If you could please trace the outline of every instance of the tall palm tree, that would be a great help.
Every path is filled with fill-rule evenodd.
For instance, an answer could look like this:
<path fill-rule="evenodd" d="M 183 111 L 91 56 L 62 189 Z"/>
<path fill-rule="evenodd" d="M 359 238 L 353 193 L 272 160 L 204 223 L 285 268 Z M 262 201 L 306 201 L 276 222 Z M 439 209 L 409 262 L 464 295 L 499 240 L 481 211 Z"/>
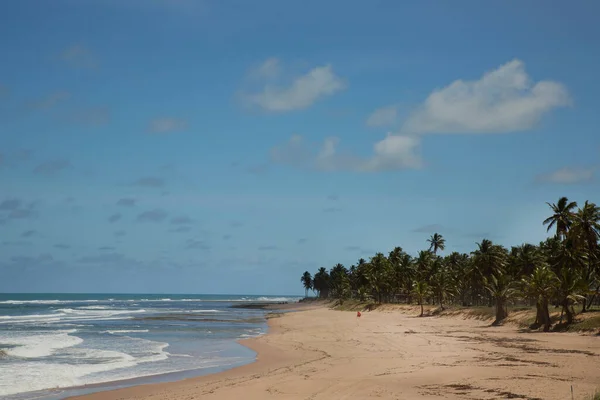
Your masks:
<path fill-rule="evenodd" d="M 321 298 L 327 298 L 329 294 L 329 285 L 330 277 L 327 271 L 323 266 L 318 271 L 314 276 L 313 281 L 313 287 Z"/>
<path fill-rule="evenodd" d="M 313 287 L 313 282 L 311 274 L 307 271 L 305 271 L 301 278 L 301 281 L 305 290 L 305 297 L 308 297 L 308 291 L 312 289 Z"/>
<path fill-rule="evenodd" d="M 547 232 L 555 226 L 556 228 L 556 233 L 557 237 L 564 239 L 572 224 L 574 211 L 577 206 L 577 202 L 569 202 L 568 197 L 561 197 L 556 204 L 547 203 L 554 214 L 543 221 L 543 225 L 548 225 Z"/>
<path fill-rule="evenodd" d="M 430 273 L 433 262 L 433 254 L 428 251 L 419 251 L 417 258 L 415 260 L 416 271 L 419 278 L 423 278 L 427 277 Z"/>
<path fill-rule="evenodd" d="M 375 294 L 376 299 L 378 303 L 382 303 L 384 291 L 385 293 L 390 286 L 392 275 L 391 267 L 388 259 L 381 253 L 377 253 L 371 260 L 369 264 L 370 268 L 367 276 L 372 290 Z"/>
<path fill-rule="evenodd" d="M 575 213 L 572 227 L 569 233 L 569 237 L 577 247 L 587 252 L 587 262 L 582 272 L 583 278 L 588 287 L 588 292 L 593 283 L 594 275 L 598 270 L 600 266 L 598 241 L 600 237 L 600 208 L 593 203 L 586 201 L 583 206 Z M 582 313 L 587 311 L 587 296 L 584 296 Z"/>
<path fill-rule="evenodd" d="M 350 296 L 350 281 L 348 275 L 348 271 L 342 264 L 338 263 L 331 269 L 330 274 L 330 287 L 332 296 L 337 299 L 341 301 Z"/>
<path fill-rule="evenodd" d="M 536 298 L 536 307 L 537 311 L 536 322 L 544 325 L 544 332 L 548 332 L 551 326 L 551 322 L 548 308 L 550 299 L 556 295 L 560 282 L 555 274 L 548 266 L 545 265 L 541 266 L 537 266 L 530 276 L 522 278 L 521 284 L 522 284 L 523 294 Z"/>
<path fill-rule="evenodd" d="M 492 240 L 484 239 L 479 243 L 477 243 L 478 248 L 471 253 L 473 257 L 473 266 L 477 272 L 476 287 L 478 287 L 487 290 L 490 295 L 488 298 L 488 302 L 489 306 L 492 306 L 494 294 L 486 286 L 486 280 L 489 280 L 492 275 L 500 271 L 502 272 L 502 276 L 506 275 L 504 269 L 508 255 L 505 249 L 501 246 L 493 244 Z"/>
<path fill-rule="evenodd" d="M 413 293 L 417 299 L 419 305 L 421 309 L 420 317 L 423 317 L 424 313 L 423 304 L 424 300 L 430 293 L 430 289 L 427 283 L 423 280 L 416 280 L 413 285 Z"/>
<path fill-rule="evenodd" d="M 429 251 L 433 251 L 433 255 L 437 254 L 438 249 L 443 251 L 445 248 L 445 240 L 441 234 L 435 233 L 426 241 L 430 244 Z"/>

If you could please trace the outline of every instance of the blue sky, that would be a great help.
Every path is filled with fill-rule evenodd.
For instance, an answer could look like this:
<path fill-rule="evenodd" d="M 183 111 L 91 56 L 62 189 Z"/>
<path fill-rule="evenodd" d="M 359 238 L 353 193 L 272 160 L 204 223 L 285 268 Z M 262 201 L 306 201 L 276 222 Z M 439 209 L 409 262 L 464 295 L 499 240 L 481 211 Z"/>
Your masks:
<path fill-rule="evenodd" d="M 341 262 L 348 266 L 363 257 L 398 246 L 413 254 L 426 247 L 426 239 L 436 231 L 447 237 L 447 251 L 469 252 L 484 237 L 507 246 L 544 240 L 547 204 L 564 195 L 575 201 L 598 201 L 599 108 L 599 2 L 519 1 L 491 2 L 469 1 L 274 1 L 62 0 L 50 1 L 3 1 L 0 14 L 0 291 L 301 294 L 301 272 Z"/>

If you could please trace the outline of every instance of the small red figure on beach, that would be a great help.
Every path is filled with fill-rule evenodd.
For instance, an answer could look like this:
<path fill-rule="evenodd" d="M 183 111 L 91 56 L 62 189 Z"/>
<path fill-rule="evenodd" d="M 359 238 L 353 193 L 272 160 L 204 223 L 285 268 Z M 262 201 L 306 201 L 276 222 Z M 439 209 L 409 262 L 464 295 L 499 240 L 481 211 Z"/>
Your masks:
<path fill-rule="evenodd" d="M 357 317 L 360 318 L 361 317 L 361 313 L 359 310 L 357 313 Z"/>

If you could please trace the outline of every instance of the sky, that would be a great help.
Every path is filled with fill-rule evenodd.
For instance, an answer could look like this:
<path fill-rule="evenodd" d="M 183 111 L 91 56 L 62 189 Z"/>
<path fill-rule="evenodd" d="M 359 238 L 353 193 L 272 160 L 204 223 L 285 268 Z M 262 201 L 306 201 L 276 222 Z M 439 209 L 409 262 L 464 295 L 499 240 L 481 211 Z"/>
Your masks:
<path fill-rule="evenodd" d="M 446 237 L 446 253 L 472 251 L 484 237 L 506 246 L 539 242 L 548 235 L 542 222 L 549 214 L 548 204 L 563 196 L 579 202 L 599 201 L 600 103 L 599 1 L 427 1 L 127 0 L 7 0 L 0 7 L 0 292 L 61 292 L 302 294 L 301 273 L 340 263 L 347 265 L 399 246 L 412 255 L 427 247 L 426 239 L 436 231 Z"/>

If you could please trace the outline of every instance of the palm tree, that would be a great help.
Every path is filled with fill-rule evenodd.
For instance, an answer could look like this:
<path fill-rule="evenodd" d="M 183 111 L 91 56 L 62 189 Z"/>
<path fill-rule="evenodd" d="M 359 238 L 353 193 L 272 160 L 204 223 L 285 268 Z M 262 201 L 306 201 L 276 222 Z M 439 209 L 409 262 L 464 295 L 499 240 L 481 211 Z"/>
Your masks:
<path fill-rule="evenodd" d="M 581 274 L 587 264 L 588 258 L 587 252 L 582 249 L 575 246 L 572 240 L 568 239 L 563 242 L 555 249 L 555 253 L 549 255 L 550 264 L 559 279 L 559 284 L 557 292 L 557 296 L 562 306 L 562 312 L 567 318 L 566 324 L 571 324 L 574 320 L 574 313 L 570 306 L 584 297 L 579 294 L 584 291 L 587 285 Z M 561 315 L 561 324 L 562 322 L 562 314 Z"/>
<path fill-rule="evenodd" d="M 313 287 L 317 292 L 319 297 L 323 298 L 327 298 L 329 294 L 329 283 L 330 277 L 327 271 L 323 266 L 318 271 L 314 276 L 313 281 Z"/>
<path fill-rule="evenodd" d="M 433 255 L 437 254 L 438 249 L 443 251 L 445 248 L 445 240 L 441 234 L 435 233 L 426 241 L 430 244 L 429 251 L 433 251 Z"/>
<path fill-rule="evenodd" d="M 477 243 L 478 249 L 477 249 L 471 253 L 473 257 L 473 265 L 478 274 L 477 277 L 476 285 L 483 289 L 484 287 L 489 293 L 488 302 L 489 306 L 492 306 L 493 298 L 494 296 L 486 286 L 486 280 L 489 280 L 494 273 L 501 271 L 501 275 L 505 275 L 504 269 L 508 254 L 505 249 L 501 246 L 493 244 L 492 240 L 484 239 L 479 243 Z"/>
<path fill-rule="evenodd" d="M 305 297 L 308 297 L 308 291 L 312 289 L 313 287 L 313 282 L 311 274 L 307 271 L 305 271 L 301 278 L 301 281 L 305 290 Z"/>
<path fill-rule="evenodd" d="M 430 289 L 427 283 L 423 280 L 416 280 L 413 285 L 413 293 L 417 298 L 418 303 L 421 309 L 420 317 L 423 317 L 424 313 L 423 304 L 424 299 L 430 294 Z"/>
<path fill-rule="evenodd" d="M 570 238 L 577 247 L 587 252 L 587 264 L 582 272 L 584 280 L 588 286 L 589 290 L 593 280 L 593 276 L 597 271 L 600 264 L 598 257 L 598 240 L 600 237 L 600 208 L 593 203 L 586 201 L 583 207 L 578 210 L 575 214 L 571 230 L 569 233 Z M 587 296 L 584 295 L 582 312 L 587 312 Z"/>
<path fill-rule="evenodd" d="M 444 310 L 444 301 L 447 297 L 453 293 L 454 286 L 452 281 L 451 276 L 445 266 L 439 265 L 435 273 L 431 276 L 430 280 L 431 288 L 433 293 L 437 298 L 439 302 L 441 310 Z M 438 263 L 442 264 L 441 262 Z"/>
<path fill-rule="evenodd" d="M 488 278 L 484 276 L 484 287 L 488 290 L 495 300 L 495 308 L 496 308 L 494 325 L 498 324 L 507 317 L 508 313 L 506 306 L 507 301 L 516 293 L 513 283 L 510 279 L 509 275 L 499 268 Z"/>
<path fill-rule="evenodd" d="M 375 293 L 377 302 L 381 303 L 383 299 L 383 293 L 389 288 L 391 281 L 391 269 L 389 261 L 382 253 L 377 253 L 371 260 L 369 264 L 368 274 L 367 277 L 370 284 L 371 288 Z"/>
<path fill-rule="evenodd" d="M 543 225 L 548 225 L 547 230 L 548 232 L 552 227 L 556 226 L 556 236 L 562 239 L 564 239 L 572 224 L 573 218 L 573 211 L 577 206 L 577 202 L 569 202 L 568 197 L 561 197 L 556 204 L 547 203 L 552 210 L 553 214 L 545 220 L 543 221 Z"/>
<path fill-rule="evenodd" d="M 332 296 L 337 299 L 341 302 L 345 299 L 350 296 L 351 289 L 350 286 L 350 281 L 348 275 L 348 271 L 342 264 L 338 263 L 331 269 L 330 274 L 330 282 L 329 284 L 331 291 Z"/>
<path fill-rule="evenodd" d="M 554 297 L 560 284 L 558 277 L 547 265 L 542 266 L 537 266 L 530 276 L 522 278 L 522 286 L 524 294 L 536 298 L 536 308 L 537 312 L 536 319 L 536 323 L 544 325 L 544 332 L 548 332 L 551 326 L 551 322 L 548 308 L 550 299 Z"/>

